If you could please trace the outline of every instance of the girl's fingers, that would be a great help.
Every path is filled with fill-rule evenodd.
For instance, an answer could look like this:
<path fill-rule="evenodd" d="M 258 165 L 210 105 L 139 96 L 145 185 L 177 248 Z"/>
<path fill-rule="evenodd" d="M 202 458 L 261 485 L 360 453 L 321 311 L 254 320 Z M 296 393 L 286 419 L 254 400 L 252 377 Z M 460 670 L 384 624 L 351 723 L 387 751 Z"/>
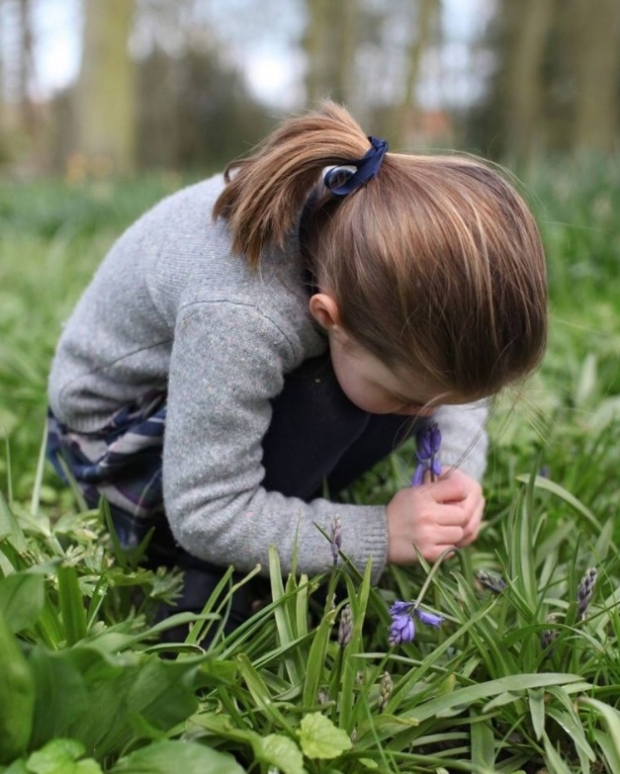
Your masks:
<path fill-rule="evenodd" d="M 448 477 L 440 479 L 428 485 L 433 497 L 436 502 L 460 502 L 466 499 L 470 492 L 470 487 L 467 486 L 467 481 L 459 476 L 451 475 Z"/>
<path fill-rule="evenodd" d="M 442 527 L 437 534 L 437 541 L 436 546 L 440 545 L 444 546 L 448 545 L 453 547 L 458 546 L 463 539 L 464 531 L 461 527 L 455 526 L 453 527 Z"/>
<path fill-rule="evenodd" d="M 448 527 L 453 526 L 464 527 L 467 520 L 466 514 L 463 508 L 459 505 L 444 505 L 434 517 L 434 520 L 437 525 L 441 527 Z"/>

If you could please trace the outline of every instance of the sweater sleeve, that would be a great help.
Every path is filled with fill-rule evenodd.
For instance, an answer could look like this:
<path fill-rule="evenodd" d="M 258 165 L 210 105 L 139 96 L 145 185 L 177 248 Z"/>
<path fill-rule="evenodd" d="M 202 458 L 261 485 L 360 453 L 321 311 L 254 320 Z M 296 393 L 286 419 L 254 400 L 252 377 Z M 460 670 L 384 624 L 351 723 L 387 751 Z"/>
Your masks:
<path fill-rule="evenodd" d="M 284 375 L 301 357 L 277 325 L 250 304 L 208 301 L 187 307 L 178 317 L 171 359 L 163 466 L 165 507 L 173 534 L 181 546 L 194 555 L 220 566 L 232 565 L 244 572 L 259 564 L 267 568 L 269 545 L 277 546 L 284 573 L 289 571 L 296 543 L 298 570 L 311 574 L 327 570 L 332 562 L 330 545 L 317 526 L 329 534 L 336 515 L 342 524 L 342 550 L 362 571 L 371 559 L 376 580 L 384 568 L 387 550 L 387 526 L 384 506 L 339 505 L 320 498 L 309 503 L 262 488 L 262 441 L 271 420 L 271 401 L 283 388 Z"/>
<path fill-rule="evenodd" d="M 485 426 L 488 415 L 488 402 L 483 400 L 473 403 L 461 405 L 447 405 L 439 407 L 434 417 L 438 424 L 442 433 L 441 460 L 444 467 L 456 466 L 480 482 L 485 471 L 488 440 Z"/>

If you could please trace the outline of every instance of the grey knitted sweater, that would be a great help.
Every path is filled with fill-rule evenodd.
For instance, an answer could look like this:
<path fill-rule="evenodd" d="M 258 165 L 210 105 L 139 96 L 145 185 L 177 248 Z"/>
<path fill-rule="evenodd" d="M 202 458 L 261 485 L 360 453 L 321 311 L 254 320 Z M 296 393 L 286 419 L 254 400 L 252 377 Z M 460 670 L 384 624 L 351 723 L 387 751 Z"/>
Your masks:
<path fill-rule="evenodd" d="M 192 554 L 219 565 L 233 564 L 243 572 L 260 563 L 267 568 L 269 545 L 277 545 L 284 572 L 289 570 L 296 540 L 299 571 L 314 573 L 327 569 L 331 562 L 330 546 L 316 525 L 329 533 L 334 517 L 341 518 L 343 549 L 361 569 L 372 558 L 375 580 L 384 568 L 387 548 L 386 507 L 336 504 L 320 498 L 309 503 L 262 488 L 262 440 L 270 424 L 271 400 L 282 390 L 284 376 L 307 359 L 325 352 L 327 345 L 308 312 L 308 295 L 294 238 L 285 250 L 266 251 L 258 271 L 250 270 L 243 259 L 233 253 L 225 222 L 212 220 L 212 207 L 224 184 L 220 175 L 166 198 L 129 228 L 110 251 L 65 325 L 52 366 L 49 382 L 49 403 L 56 417 L 76 432 L 89 433 L 104 427 L 118 409 L 133 403 L 151 389 L 168 390 L 168 400 L 163 462 L 164 502 L 171 529 L 179 544 Z M 481 405 L 440 408 L 437 415 L 443 433 L 443 463 L 462 462 L 461 467 L 478 479 L 483 474 L 486 453 L 485 408 Z"/>

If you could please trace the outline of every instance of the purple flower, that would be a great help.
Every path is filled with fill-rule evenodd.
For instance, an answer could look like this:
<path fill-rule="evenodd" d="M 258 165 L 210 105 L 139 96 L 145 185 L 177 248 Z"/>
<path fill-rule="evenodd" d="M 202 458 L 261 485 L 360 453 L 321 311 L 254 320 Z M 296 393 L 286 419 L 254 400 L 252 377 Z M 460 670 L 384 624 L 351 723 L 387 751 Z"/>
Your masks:
<path fill-rule="evenodd" d="M 423 483 L 425 472 L 430 471 L 432 481 L 441 474 L 441 465 L 437 457 L 439 453 L 441 445 L 441 433 L 437 422 L 433 422 L 417 433 L 416 440 L 416 455 L 419 464 L 416 468 L 411 483 L 412 486 L 418 486 Z"/>
<path fill-rule="evenodd" d="M 442 616 L 431 613 L 430 612 L 417 609 L 415 612 L 420 621 L 426 625 L 428 625 L 436 627 L 440 626 L 444 619 Z"/>
<path fill-rule="evenodd" d="M 406 615 L 410 615 L 413 607 L 413 603 L 396 600 L 390 608 L 389 612 L 392 617 L 397 616 Z"/>
<path fill-rule="evenodd" d="M 392 620 L 390 624 L 388 641 L 390 646 L 398 645 L 404 642 L 412 642 L 415 636 L 415 616 L 419 619 L 421 623 L 436 627 L 440 626 L 444 619 L 442 616 L 426 611 L 420 609 L 412 602 L 407 602 L 398 600 L 392 605 L 389 611 Z"/>
<path fill-rule="evenodd" d="M 424 475 L 427 469 L 425 464 L 421 463 L 416 467 L 413 477 L 411 481 L 411 486 L 419 486 L 423 484 L 424 480 Z"/>
<path fill-rule="evenodd" d="M 415 633 L 415 626 L 413 618 L 409 614 L 394 616 L 390 625 L 388 641 L 391 646 L 402 644 L 404 642 L 410 642 L 414 639 Z"/>

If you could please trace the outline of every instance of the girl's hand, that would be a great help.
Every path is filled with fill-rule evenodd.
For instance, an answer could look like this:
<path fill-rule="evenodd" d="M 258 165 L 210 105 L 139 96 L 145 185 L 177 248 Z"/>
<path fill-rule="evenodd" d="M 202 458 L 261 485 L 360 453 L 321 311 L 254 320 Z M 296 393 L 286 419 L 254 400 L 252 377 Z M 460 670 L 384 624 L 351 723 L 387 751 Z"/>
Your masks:
<path fill-rule="evenodd" d="M 483 514 L 485 501 L 479 483 L 458 469 L 453 469 L 434 482 L 401 490 L 396 494 L 387 506 L 388 535 L 388 562 L 396 564 L 409 564 L 417 561 L 416 549 L 426 561 L 433 562 L 449 547 L 461 548 L 476 540 Z"/>

